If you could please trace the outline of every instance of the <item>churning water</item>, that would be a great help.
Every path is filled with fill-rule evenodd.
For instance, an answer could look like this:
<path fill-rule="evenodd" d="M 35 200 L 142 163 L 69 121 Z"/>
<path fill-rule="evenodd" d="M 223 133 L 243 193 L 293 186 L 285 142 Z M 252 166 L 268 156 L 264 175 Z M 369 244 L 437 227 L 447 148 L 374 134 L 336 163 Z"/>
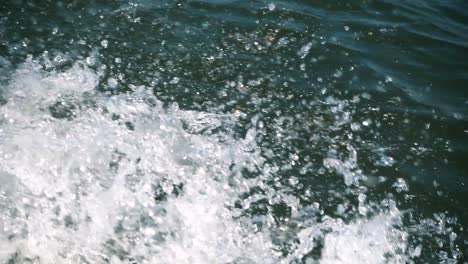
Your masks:
<path fill-rule="evenodd" d="M 234 1 L 73 1 L 38 3 L 31 1 L 13 1 L 2 4 L 0 72 L 0 263 L 221 263 L 225 264 L 276 263 L 463 263 L 467 246 L 466 173 L 466 97 L 458 98 L 456 87 L 440 100 L 418 86 L 425 75 L 416 71 L 406 74 L 406 70 L 419 63 L 425 45 L 410 46 L 400 69 L 378 55 L 372 41 L 383 45 L 382 52 L 394 53 L 399 38 L 413 31 L 400 24 L 400 14 L 414 10 L 412 5 L 385 1 L 374 5 L 368 1 L 338 4 L 292 2 Z M 466 39 L 457 33 L 467 26 L 455 22 L 467 13 L 449 13 L 446 24 L 453 37 L 444 41 L 466 49 Z M 380 20 L 368 17 L 392 9 Z M 315 19 L 329 22 L 332 26 L 312 24 Z M 429 67 L 444 55 L 428 58 Z M 437 5 L 428 3 L 424 10 L 439 10 Z M 445 80 L 434 77 L 434 90 Z M 344 21 L 346 25 L 339 31 L 330 30 Z M 381 27 L 369 31 L 358 27 Z M 337 19 L 326 19 L 334 13 Z"/>

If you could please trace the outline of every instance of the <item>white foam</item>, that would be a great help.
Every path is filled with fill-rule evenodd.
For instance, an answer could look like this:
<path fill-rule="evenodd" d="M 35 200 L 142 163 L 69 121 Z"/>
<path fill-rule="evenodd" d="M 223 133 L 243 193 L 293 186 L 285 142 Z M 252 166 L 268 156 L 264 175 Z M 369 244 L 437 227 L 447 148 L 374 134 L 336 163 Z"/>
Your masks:
<path fill-rule="evenodd" d="M 289 256 L 282 257 L 272 239 L 269 228 L 275 228 L 271 219 L 258 217 L 254 219 L 243 217 L 240 210 L 232 207 L 240 195 L 259 183 L 257 179 L 246 180 L 241 174 L 243 168 L 264 167 L 266 177 L 277 170 L 266 166 L 255 140 L 257 132 L 252 128 L 244 139 L 235 139 L 229 132 L 230 124 L 236 120 L 236 115 L 179 110 L 176 105 L 166 110 L 155 97 L 139 87 L 131 94 L 104 96 L 95 91 L 100 77 L 83 63 L 78 63 L 66 72 L 44 72 L 34 61 L 27 61 L 12 77 L 6 91 L 7 104 L 0 106 L 0 208 L 4 213 L 0 218 L 0 262 L 10 261 L 44 263 L 126 263 L 133 261 L 140 263 L 287 263 L 293 259 L 302 258 L 316 246 L 314 240 L 320 235 L 325 235 L 322 263 L 383 262 L 387 254 L 398 256 L 398 250 L 404 250 L 405 244 L 394 237 L 392 224 L 396 216 L 381 215 L 371 220 L 363 220 L 346 225 L 336 219 L 298 230 L 299 245 Z M 258 194 L 242 201 L 244 208 L 248 208 L 250 203 L 264 198 L 281 197 L 293 208 L 292 217 L 296 217 L 300 208 L 298 198 L 272 191 L 263 195 Z M 62 119 L 52 116 L 50 106 L 59 102 L 76 104 L 72 115 Z M 267 228 L 256 228 L 254 221 L 264 222 Z M 87 104 L 85 94 L 92 98 L 92 102 Z M 213 132 L 222 126 L 225 132 Z M 355 161 L 355 154 L 347 164 Z M 355 165 L 346 165 L 350 171 Z M 396 257 L 394 262 L 404 262 Z"/>
<path fill-rule="evenodd" d="M 408 263 L 405 253 L 407 244 L 406 238 L 407 234 L 404 232 L 395 228 L 395 220 L 399 218 L 393 214 L 378 215 L 370 220 L 358 221 L 350 225 L 346 225 L 339 221 L 333 226 L 333 231 L 326 235 L 320 263 Z"/>
<path fill-rule="evenodd" d="M 196 129 L 220 122 L 214 114 L 209 119 L 203 118 L 203 113 L 175 110 L 169 114 L 153 96 L 142 91 L 129 95 L 106 97 L 95 96 L 96 106 L 81 109 L 73 119 L 58 120 L 51 116 L 47 108 L 58 100 L 81 100 L 84 92 L 94 92 L 99 77 L 84 65 L 76 65 L 64 73 L 44 73 L 32 62 L 28 62 L 15 74 L 8 88 L 8 102 L 0 111 L 3 120 L 0 155 L 1 177 L 4 187 L 5 200 L 11 202 L 2 210 L 15 211 L 15 216 L 2 218 L 1 224 L 5 235 L 1 242 L 5 246 L 1 253 L 0 259 L 7 260 L 15 251 L 25 258 L 37 258 L 42 263 L 77 263 L 83 260 L 96 264 L 110 258 L 113 263 L 125 262 L 125 258 L 136 259 L 140 263 L 228 263 L 241 256 L 261 263 L 268 258 L 273 258 L 271 241 L 263 233 L 255 234 L 249 232 L 249 224 L 234 220 L 236 212 L 226 207 L 232 203 L 238 188 L 234 185 L 229 186 L 230 166 L 239 162 L 246 163 L 257 158 L 243 141 L 224 136 L 221 144 L 219 137 L 190 134 L 182 128 L 180 115 Z M 169 195 L 166 201 L 155 201 L 154 192 L 157 185 L 161 186 Z M 183 194 L 171 196 L 171 189 L 183 183 Z M 123 122 L 131 122 L 135 129 L 131 131 Z M 113 115 L 120 115 L 121 121 L 112 120 Z M 148 101 L 152 101 L 156 106 L 149 107 Z"/>

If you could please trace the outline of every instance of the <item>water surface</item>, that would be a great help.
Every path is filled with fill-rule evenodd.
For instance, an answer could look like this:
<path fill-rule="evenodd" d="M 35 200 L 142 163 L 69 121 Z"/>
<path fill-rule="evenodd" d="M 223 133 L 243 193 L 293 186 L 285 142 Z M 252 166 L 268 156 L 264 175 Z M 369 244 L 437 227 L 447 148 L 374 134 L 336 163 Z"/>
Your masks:
<path fill-rule="evenodd" d="M 468 182 L 468 125 L 468 99 L 466 88 L 468 77 L 468 4 L 464 1 L 243 1 L 223 0 L 47 1 L 13 0 L 0 2 L 0 211 L 0 263 L 450 263 L 465 263 L 468 243 Z"/>

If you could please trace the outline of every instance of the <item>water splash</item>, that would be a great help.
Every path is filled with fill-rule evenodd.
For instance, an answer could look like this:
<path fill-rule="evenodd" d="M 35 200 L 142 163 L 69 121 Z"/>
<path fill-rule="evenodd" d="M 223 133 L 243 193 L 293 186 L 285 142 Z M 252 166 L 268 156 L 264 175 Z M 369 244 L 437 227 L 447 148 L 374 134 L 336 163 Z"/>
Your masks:
<path fill-rule="evenodd" d="M 258 144 L 258 136 L 265 132 L 260 125 L 251 127 L 244 137 L 235 136 L 233 129 L 240 115 L 180 110 L 176 103 L 166 106 L 144 87 L 131 86 L 132 92 L 116 95 L 106 95 L 96 91 L 101 77 L 83 62 L 76 62 L 66 71 L 46 71 L 35 61 L 30 59 L 15 71 L 3 93 L 7 101 L 0 108 L 0 208 L 3 213 L 0 219 L 1 235 L 0 263 L 19 263 L 287 263 L 298 261 L 329 263 L 361 262 L 374 263 L 407 263 L 407 234 L 401 223 L 401 214 L 393 203 L 383 206 L 367 201 L 363 192 L 358 196 L 360 217 L 346 221 L 326 215 L 317 202 L 312 206 L 302 206 L 298 197 L 287 188 L 276 188 L 267 183 L 285 166 L 267 162 L 268 154 Z M 324 159 L 324 166 L 343 175 L 346 186 L 359 186 L 365 177 L 357 164 L 357 151 L 348 144 L 349 157 L 343 160 L 336 156 Z M 288 219 L 279 223 L 272 213 L 249 213 L 264 201 L 270 206 L 282 203 L 292 210 Z M 290 185 L 299 185 L 298 178 L 289 178 Z M 351 121 L 340 118 L 338 125 L 345 125 Z M 341 204 L 341 214 L 349 204 Z M 291 161 L 297 161 L 298 157 L 290 154 Z M 255 173 L 256 177 L 247 177 L 248 172 Z M 283 251 L 285 243 L 289 249 L 288 253 Z M 261 124 L 257 117 L 252 123 Z"/>
<path fill-rule="evenodd" d="M 238 190 L 245 186 L 237 186 L 231 167 L 247 164 L 252 160 L 261 161 L 244 141 L 227 137 L 205 136 L 188 133 L 183 127 L 183 121 L 195 129 L 204 129 L 224 119 L 225 117 L 173 109 L 166 111 L 158 100 L 141 89 L 131 94 L 108 97 L 93 95 L 99 78 L 93 71 L 79 63 L 64 73 L 44 73 L 32 61 L 22 66 L 14 76 L 8 89 L 8 103 L 1 108 L 2 124 L 0 159 L 3 187 L 2 210 L 10 214 L 2 217 L 1 225 L 4 232 L 2 244 L 6 245 L 0 259 L 17 258 L 45 263 L 87 262 L 91 263 L 128 261 L 132 259 L 141 263 L 167 260 L 171 263 L 201 263 L 233 261 L 237 256 L 249 256 L 254 260 L 270 254 L 271 243 L 261 234 L 249 234 L 249 223 L 241 224 L 233 219 L 237 211 L 228 209 Z M 70 111 L 70 115 L 58 115 L 50 108 L 56 105 L 63 107 L 54 111 Z"/>

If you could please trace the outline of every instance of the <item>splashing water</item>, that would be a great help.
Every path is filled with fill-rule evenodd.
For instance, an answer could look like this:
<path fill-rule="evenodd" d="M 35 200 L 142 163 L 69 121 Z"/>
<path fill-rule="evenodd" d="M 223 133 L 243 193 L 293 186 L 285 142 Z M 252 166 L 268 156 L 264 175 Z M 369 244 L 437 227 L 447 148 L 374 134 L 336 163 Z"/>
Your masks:
<path fill-rule="evenodd" d="M 252 128 L 243 138 L 236 137 L 232 131 L 239 115 L 180 110 L 175 103 L 166 107 L 143 87 L 134 87 L 132 92 L 110 96 L 98 92 L 99 75 L 80 61 L 66 71 L 44 71 L 36 61 L 28 60 L 14 72 L 3 94 L 7 101 L 0 108 L 0 208 L 3 213 L 0 217 L 0 263 L 289 263 L 297 261 L 329 263 L 409 263 L 407 235 L 401 222 L 402 215 L 392 201 L 374 211 L 364 195 L 359 195 L 359 211 L 363 217 L 346 221 L 325 215 L 318 204 L 302 208 L 294 195 L 267 185 L 278 169 L 266 161 L 264 152 L 257 142 L 257 130 Z M 363 176 L 358 169 L 355 150 L 349 145 L 350 157 L 342 161 L 336 158 L 325 158 L 324 166 L 343 174 L 346 185 L 358 185 Z M 250 216 L 244 211 L 263 199 L 272 204 L 278 197 L 294 210 L 287 224 L 278 224 L 270 213 Z M 258 177 L 245 177 L 245 171 L 256 172 Z M 290 249 L 286 254 L 282 249 L 285 243 Z M 319 251 L 318 257 L 311 257 L 315 249 Z M 255 188 L 261 188 L 262 192 L 254 192 Z M 323 216 L 319 222 L 317 214 Z"/>
<path fill-rule="evenodd" d="M 254 161 L 261 162 L 255 155 L 249 153 L 249 141 L 194 135 L 183 130 L 182 119 L 194 126 L 207 126 L 196 122 L 205 114 L 173 110 L 165 111 L 157 100 L 143 91 L 137 91 L 131 95 L 93 98 L 93 102 L 85 102 L 86 93 L 92 93 L 98 81 L 97 75 L 83 65 L 77 64 L 65 73 L 43 74 L 32 62 L 23 66 L 15 75 L 8 91 L 9 102 L 2 107 L 1 172 L 3 185 L 2 209 L 10 214 L 2 217 L 1 225 L 3 230 L 2 244 L 8 246 L 2 250 L 1 258 L 5 260 L 14 255 L 46 263 L 119 261 L 125 259 L 151 263 L 164 261 L 182 263 L 230 262 L 238 255 L 249 256 L 254 259 L 265 258 L 270 244 L 263 234 L 249 234 L 248 225 L 242 225 L 232 219 L 236 213 L 225 206 L 231 203 L 236 190 L 245 186 L 236 186 L 230 166 Z M 73 111 L 64 120 L 51 117 L 50 105 L 58 105 L 64 108 L 56 111 Z M 212 119 L 224 119 L 216 116 Z"/>

